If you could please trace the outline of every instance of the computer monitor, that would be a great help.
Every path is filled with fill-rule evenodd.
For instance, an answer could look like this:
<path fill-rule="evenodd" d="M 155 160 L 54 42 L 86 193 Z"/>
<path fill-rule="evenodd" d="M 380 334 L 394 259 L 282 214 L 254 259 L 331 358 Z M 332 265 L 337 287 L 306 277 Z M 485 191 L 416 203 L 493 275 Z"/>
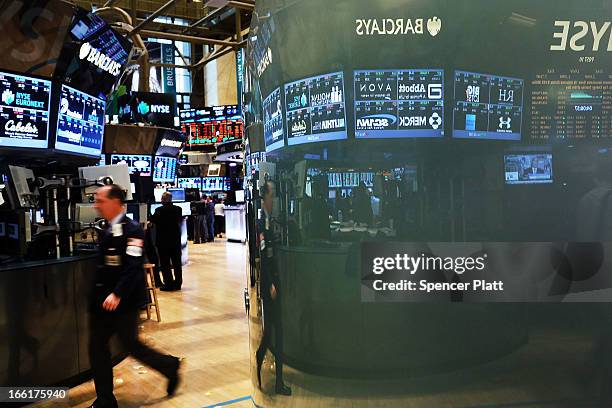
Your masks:
<path fill-rule="evenodd" d="M 142 155 L 120 154 L 111 154 L 111 164 L 117 164 L 124 163 L 128 165 L 129 170 L 131 174 L 137 173 L 142 176 L 151 176 L 152 158 L 150 155 Z"/>
<path fill-rule="evenodd" d="M 244 203 L 245 201 L 245 194 L 244 190 L 236 190 L 235 193 L 235 198 L 237 203 Z"/>
<path fill-rule="evenodd" d="M 528 154 L 509 154 L 504 156 L 505 180 L 506 184 L 512 185 L 521 184 L 546 184 L 553 183 L 553 178 L 552 153 L 530 153 Z"/>
<path fill-rule="evenodd" d="M 172 194 L 173 202 L 177 203 L 178 202 L 182 202 L 186 201 L 186 197 L 185 190 L 184 188 L 169 188 L 167 191 Z"/>
<path fill-rule="evenodd" d="M 173 157 L 155 156 L 155 161 L 153 171 L 153 181 L 158 182 L 167 183 L 174 182 L 176 175 L 176 171 L 177 159 Z"/>

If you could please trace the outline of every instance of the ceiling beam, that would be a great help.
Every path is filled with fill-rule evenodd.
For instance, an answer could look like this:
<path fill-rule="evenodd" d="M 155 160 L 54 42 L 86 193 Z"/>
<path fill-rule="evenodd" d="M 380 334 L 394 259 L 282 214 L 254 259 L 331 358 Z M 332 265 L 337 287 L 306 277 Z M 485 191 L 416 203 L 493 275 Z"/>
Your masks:
<path fill-rule="evenodd" d="M 186 32 L 208 22 L 212 20 L 216 17 L 219 16 L 225 11 L 226 7 L 224 6 L 216 9 L 205 16 L 184 29 L 183 32 Z"/>
<path fill-rule="evenodd" d="M 146 25 L 154 20 L 172 6 L 173 6 L 176 0 L 170 0 L 137 25 L 132 31 L 129 35 L 132 36 L 136 34 L 143 29 Z"/>
<path fill-rule="evenodd" d="M 199 37 L 182 34 L 177 34 L 164 32 L 145 30 L 141 30 L 140 34 L 144 37 L 168 39 L 170 40 L 190 42 L 191 43 L 198 44 L 217 45 L 233 47 L 240 46 L 236 42 L 203 37 Z"/>

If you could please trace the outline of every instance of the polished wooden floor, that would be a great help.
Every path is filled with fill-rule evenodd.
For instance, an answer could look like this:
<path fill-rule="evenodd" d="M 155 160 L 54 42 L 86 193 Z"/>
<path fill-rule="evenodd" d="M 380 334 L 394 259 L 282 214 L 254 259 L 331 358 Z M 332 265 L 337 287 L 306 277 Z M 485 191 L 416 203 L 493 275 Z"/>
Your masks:
<path fill-rule="evenodd" d="M 254 351 L 260 342 L 260 309 L 257 304 L 255 289 L 250 287 L 251 315 L 248 319 L 244 307 L 244 290 L 247 285 L 245 268 L 246 250 L 245 245 L 220 240 L 215 243 L 189 246 L 190 264 L 184 268 L 184 283 L 182 292 L 160 293 L 162 322 L 146 321 L 141 326 L 142 336 L 148 343 L 165 352 L 186 358 L 183 373 L 183 382 L 174 398 L 165 398 L 166 381 L 162 376 L 130 357 L 115 367 L 115 393 L 121 407 L 198 407 L 228 406 L 232 408 L 262 406 L 269 407 L 388 407 L 430 408 L 563 407 L 576 407 L 571 402 L 558 404 L 550 400 L 571 401 L 584 393 L 577 378 L 582 375 L 580 369 L 592 343 L 590 339 L 553 332 L 532 333 L 529 344 L 508 356 L 489 364 L 445 375 L 408 380 L 388 381 L 350 381 L 311 376 L 285 366 L 285 380 L 293 389 L 293 397 L 275 396 L 268 392 L 273 390 L 274 374 L 271 355 L 267 354 L 262 375 L 264 393 L 255 389 Z M 61 407 L 87 407 L 95 400 L 94 384 L 90 381 L 70 390 L 70 402 L 37 404 L 36 408 Z"/>
<path fill-rule="evenodd" d="M 162 351 L 185 358 L 182 374 L 183 382 L 173 398 L 165 398 L 166 379 L 130 356 L 114 368 L 115 394 L 121 408 L 143 407 L 204 407 L 250 396 L 252 389 L 249 360 L 248 325 L 244 306 L 245 270 L 245 245 L 218 240 L 213 243 L 189 245 L 189 264 L 183 269 L 184 282 L 182 292 L 158 292 L 162 322 L 148 321 L 142 323 L 141 332 L 147 343 Z M 95 399 L 94 383 L 90 381 L 69 390 L 70 404 L 60 403 L 37 404 L 36 407 L 88 407 Z M 254 407 L 249 399 L 231 405 L 231 407 Z"/>

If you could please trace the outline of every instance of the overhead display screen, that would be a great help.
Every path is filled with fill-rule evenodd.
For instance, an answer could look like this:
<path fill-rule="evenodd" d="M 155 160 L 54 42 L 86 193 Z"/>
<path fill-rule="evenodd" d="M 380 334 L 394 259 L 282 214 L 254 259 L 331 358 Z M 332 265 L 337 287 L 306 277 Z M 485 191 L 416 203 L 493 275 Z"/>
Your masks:
<path fill-rule="evenodd" d="M 531 83 L 531 140 L 556 140 L 604 139 L 612 137 L 612 74 L 598 70 L 589 74 L 577 69 L 564 73 L 551 69 L 546 73 L 539 74 Z"/>
<path fill-rule="evenodd" d="M 505 180 L 506 184 L 538 184 L 553 183 L 552 154 L 547 153 L 541 154 L 520 154 L 507 155 L 504 157 L 505 175 Z"/>
<path fill-rule="evenodd" d="M 200 190 L 202 186 L 202 178 L 198 177 L 192 177 L 190 178 L 178 178 L 178 183 L 177 183 L 179 188 L 187 188 L 196 189 Z"/>
<path fill-rule="evenodd" d="M 283 121 L 281 95 L 280 88 L 276 88 L 263 102 L 264 120 L 264 136 L 266 151 L 271 151 L 284 146 L 284 138 Z"/>
<path fill-rule="evenodd" d="M 32 148 L 48 148 L 49 118 L 51 86 L 50 81 L 0 72 L 0 147 L 4 146 Z"/>
<path fill-rule="evenodd" d="M 187 145 L 192 148 L 202 146 L 212 146 L 218 143 L 234 140 L 239 140 L 243 138 L 244 132 L 244 125 L 242 120 L 240 111 L 237 105 L 225 105 L 194 109 L 182 110 L 180 113 L 180 119 L 182 132 L 187 136 Z"/>
<path fill-rule="evenodd" d="M 444 74 L 443 70 L 422 69 L 424 70 L 398 70 L 354 71 L 355 100 L 355 138 L 401 138 L 424 137 L 444 137 Z"/>
<path fill-rule="evenodd" d="M 153 170 L 153 182 L 174 182 L 176 175 L 176 171 L 177 159 L 173 157 L 155 156 L 155 160 Z"/>
<path fill-rule="evenodd" d="M 287 136 L 288 145 L 325 141 L 347 139 L 346 125 L 345 94 L 342 71 L 321 76 L 313 77 L 290 83 L 284 86 Z"/>
<path fill-rule="evenodd" d="M 205 191 L 229 191 L 230 187 L 230 182 L 229 178 L 223 177 L 203 177 L 202 180 L 201 189 Z"/>
<path fill-rule="evenodd" d="M 113 154 L 111 157 L 111 163 L 112 165 L 124 163 L 128 165 L 129 170 L 130 174 L 138 173 L 143 176 L 149 176 L 151 173 L 152 157 L 148 155 L 135 155 Z"/>
<path fill-rule="evenodd" d="M 523 104 L 523 95 L 524 81 L 520 79 L 460 71 L 455 71 L 454 83 L 453 138 L 505 140 L 521 140 Z"/>
<path fill-rule="evenodd" d="M 119 78 L 129 58 L 132 47 L 130 41 L 111 29 L 103 19 L 95 14 L 90 13 L 78 7 L 69 30 L 70 35 L 66 39 L 64 48 L 57 64 L 58 68 L 56 76 L 61 78 L 65 82 L 89 94 L 102 97 L 109 93 Z"/>
<path fill-rule="evenodd" d="M 55 148 L 61 151 L 91 156 L 100 156 L 103 141 L 104 125 L 105 101 L 86 94 L 68 86 L 62 84 L 58 119 Z"/>

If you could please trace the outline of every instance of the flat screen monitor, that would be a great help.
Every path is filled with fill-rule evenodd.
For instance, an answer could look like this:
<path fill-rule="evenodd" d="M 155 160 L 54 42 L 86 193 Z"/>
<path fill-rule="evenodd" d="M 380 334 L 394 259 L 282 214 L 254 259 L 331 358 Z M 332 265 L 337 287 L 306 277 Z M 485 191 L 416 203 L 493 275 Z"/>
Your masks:
<path fill-rule="evenodd" d="M 64 83 L 77 88 L 88 94 L 103 98 L 108 94 L 119 79 L 127 63 L 133 46 L 128 39 L 114 31 L 100 16 L 79 8 L 75 8 L 75 13 L 69 30 L 69 34 L 64 41 L 64 47 L 57 64 L 56 77 L 61 78 Z"/>
<path fill-rule="evenodd" d="M 235 199 L 237 203 L 244 203 L 245 201 L 245 194 L 244 190 L 236 190 L 235 193 Z"/>
<path fill-rule="evenodd" d="M 178 183 L 177 183 L 179 188 L 194 189 L 196 189 L 201 190 L 202 186 L 202 178 L 198 177 L 191 177 L 189 178 L 178 178 Z"/>
<path fill-rule="evenodd" d="M 540 184 L 553 183 L 552 153 L 531 153 L 529 154 L 509 154 L 504 156 L 505 178 L 506 184 L 514 185 L 515 184 Z"/>
<path fill-rule="evenodd" d="M 216 106 L 193 109 L 181 110 L 179 115 L 180 119 L 181 129 L 187 137 L 187 145 L 193 148 L 200 146 L 208 146 L 232 140 L 242 139 L 244 135 L 244 125 L 239 107 L 236 105 L 228 105 L 224 106 Z"/>
<path fill-rule="evenodd" d="M 184 188 L 169 188 L 167 191 L 172 194 L 173 202 L 182 202 L 186 201 L 186 197 L 185 190 Z"/>
<path fill-rule="evenodd" d="M 111 154 L 111 164 L 118 164 L 123 163 L 127 164 L 131 175 L 137 173 L 143 176 L 150 176 L 151 174 L 152 157 L 149 155 L 137 155 L 115 154 Z"/>
<path fill-rule="evenodd" d="M 344 80 L 342 71 L 304 79 L 284 85 L 287 138 L 288 145 L 293 145 L 323 141 L 347 139 Z"/>
<path fill-rule="evenodd" d="M 95 157 L 100 157 L 103 142 L 104 130 L 104 123 L 105 101 L 79 91 L 66 85 L 61 85 L 61 92 L 55 146 L 56 150 L 72 153 Z"/>
<path fill-rule="evenodd" d="M 148 92 L 132 92 L 128 98 L 122 98 L 123 105 L 119 107 L 121 113 L 120 118 L 120 123 L 141 123 L 170 128 L 174 127 L 175 117 L 177 117 L 176 106 L 176 94 L 168 94 Z"/>
<path fill-rule="evenodd" d="M 202 182 L 201 189 L 204 191 L 226 191 L 226 181 L 230 181 L 223 177 L 203 177 Z"/>
<path fill-rule="evenodd" d="M 444 137 L 444 71 L 440 69 L 411 69 L 409 70 L 390 70 L 354 71 L 355 113 L 355 137 L 359 139 L 374 138 L 395 138 Z"/>
<path fill-rule="evenodd" d="M 191 215 L 191 203 L 187 202 L 178 202 L 173 204 L 181 208 L 182 210 L 182 216 L 187 216 Z M 156 209 L 162 206 L 162 204 L 151 204 L 150 207 L 150 214 L 153 215 Z"/>
<path fill-rule="evenodd" d="M 0 147 L 48 148 L 51 82 L 46 80 L 31 77 L 0 72 Z"/>
<path fill-rule="evenodd" d="M 155 156 L 155 159 L 153 171 L 153 182 L 174 182 L 176 176 L 176 172 L 177 158 L 172 157 Z"/>
<path fill-rule="evenodd" d="M 453 138 L 474 139 L 509 140 L 516 141 L 521 139 L 524 81 L 521 79 L 461 71 L 455 71 L 454 81 Z"/>
<path fill-rule="evenodd" d="M 282 107 L 281 96 L 281 92 L 280 88 L 276 88 L 263 102 L 264 118 L 264 138 L 266 151 L 272 151 L 285 146 Z"/>

